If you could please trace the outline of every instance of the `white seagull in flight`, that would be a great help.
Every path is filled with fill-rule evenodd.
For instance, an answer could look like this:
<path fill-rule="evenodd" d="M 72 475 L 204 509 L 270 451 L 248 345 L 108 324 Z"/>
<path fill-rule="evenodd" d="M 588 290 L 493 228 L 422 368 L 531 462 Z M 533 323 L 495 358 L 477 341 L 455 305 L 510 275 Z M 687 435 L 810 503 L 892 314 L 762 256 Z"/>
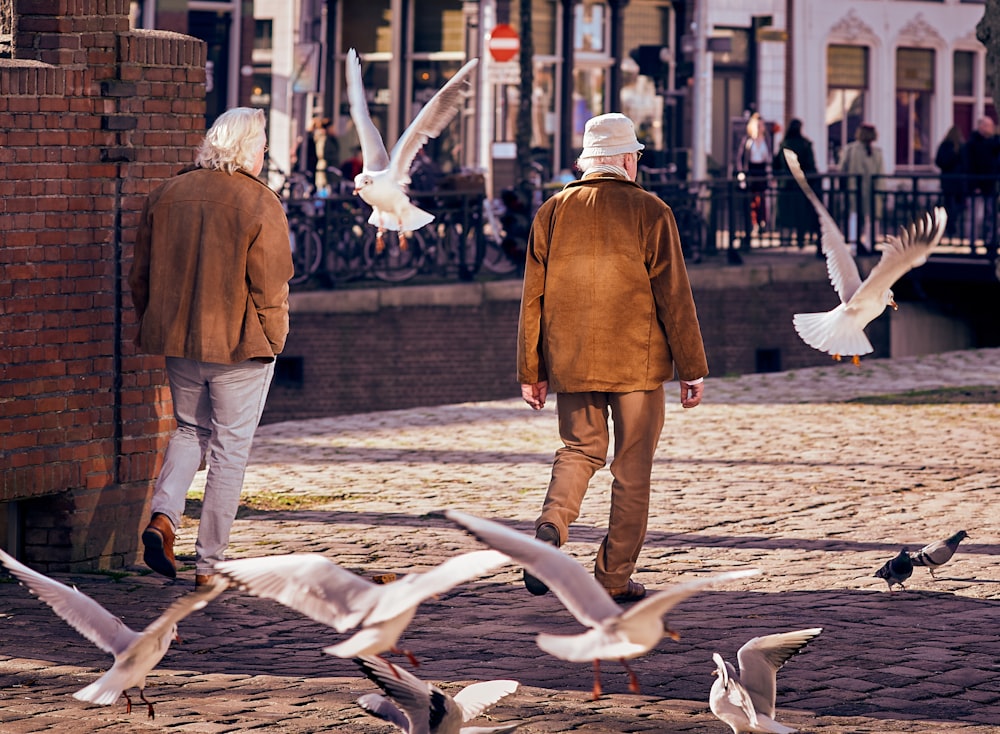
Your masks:
<path fill-rule="evenodd" d="M 575 559 L 553 546 L 493 521 L 480 518 L 455 510 L 445 510 L 445 516 L 485 544 L 508 555 L 545 583 L 575 618 L 588 629 L 584 633 L 570 635 L 538 634 L 535 642 L 542 650 L 560 659 L 572 662 L 592 662 L 594 671 L 593 699 L 601 697 L 599 660 L 619 660 L 628 671 L 630 691 L 639 692 L 638 679 L 625 661 L 647 653 L 667 635 L 677 640 L 679 635 L 664 624 L 662 617 L 685 599 L 716 584 L 759 574 L 758 568 L 720 573 L 677 584 L 668 589 L 653 593 L 626 609 L 618 605 L 592 575 Z"/>
<path fill-rule="evenodd" d="M 112 667 L 97 680 L 74 694 L 76 699 L 102 705 L 110 705 L 123 695 L 127 700 L 127 713 L 131 712 L 132 702 L 126 690 L 137 686 L 141 700 L 147 705 L 148 718 L 154 718 L 153 704 L 144 697 L 145 677 L 161 660 L 177 635 L 177 624 L 192 612 L 205 606 L 228 587 L 228 582 L 219 579 L 195 592 L 186 594 L 171 604 L 162 615 L 140 632 L 134 631 L 89 596 L 31 569 L 0 549 L 0 560 L 15 577 L 78 632 L 102 650 L 114 655 L 115 661 Z"/>
<path fill-rule="evenodd" d="M 821 633 L 822 628 L 811 628 L 791 632 L 755 637 L 744 644 L 737 653 L 740 670 L 738 675 L 733 665 L 727 662 L 717 652 L 712 655 L 717 668 L 712 674 L 717 676 L 710 691 L 710 708 L 714 715 L 732 728 L 734 734 L 745 732 L 776 734 L 793 734 L 796 730 L 775 722 L 776 678 L 778 670 L 810 641 Z"/>
<path fill-rule="evenodd" d="M 517 724 L 485 727 L 463 725 L 478 716 L 490 706 L 517 689 L 518 683 L 512 680 L 496 680 L 474 683 L 464 688 L 452 697 L 437 687 L 420 680 L 408 672 L 378 657 L 359 657 L 354 660 L 366 675 L 382 689 L 388 697 L 377 694 L 364 694 L 356 702 L 371 715 L 391 723 L 407 734 L 506 734 L 517 729 Z"/>
<path fill-rule="evenodd" d="M 843 235 L 831 216 L 809 185 L 802 171 L 795 153 L 787 149 L 784 153 L 790 171 L 816 211 L 820 221 L 822 250 L 825 255 L 830 279 L 842 303 L 827 313 L 796 313 L 792 319 L 796 331 L 809 346 L 832 355 L 835 360 L 850 354 L 854 363 L 858 365 L 860 355 L 870 353 L 874 350 L 863 329 L 889 306 L 897 310 L 891 286 L 909 271 L 923 264 L 944 233 L 948 217 L 943 207 L 937 207 L 901 230 L 899 238 L 888 234 L 882 246 L 882 257 L 863 282 L 857 266 L 848 249 Z"/>
<path fill-rule="evenodd" d="M 376 584 L 342 567 L 320 554 L 302 553 L 222 561 L 214 569 L 251 594 L 276 601 L 340 632 L 361 627 L 352 637 L 338 644 L 324 648 L 325 653 L 344 658 L 381 654 L 387 651 L 403 652 L 415 666 L 419 664 L 410 652 L 397 649 L 397 642 L 415 615 L 418 606 L 425 601 L 510 561 L 503 553 L 490 550 L 470 552 L 451 557 L 441 564 L 422 573 L 413 572 L 385 585 Z"/>
<path fill-rule="evenodd" d="M 462 106 L 470 75 L 478 63 L 478 58 L 468 61 L 424 106 L 393 147 L 391 154 L 387 153 L 382 137 L 370 117 L 362 78 L 360 61 L 357 52 L 352 48 L 348 51 L 346 65 L 346 79 L 351 116 L 359 137 L 363 161 L 362 172 L 355 177 L 355 192 L 374 209 L 368 222 L 377 227 L 380 247 L 384 230 L 400 231 L 401 246 L 405 246 L 405 233 L 414 231 L 433 221 L 434 216 L 411 203 L 404 189 L 410 182 L 409 171 L 414 159 L 421 148 L 429 139 L 438 137 Z"/>

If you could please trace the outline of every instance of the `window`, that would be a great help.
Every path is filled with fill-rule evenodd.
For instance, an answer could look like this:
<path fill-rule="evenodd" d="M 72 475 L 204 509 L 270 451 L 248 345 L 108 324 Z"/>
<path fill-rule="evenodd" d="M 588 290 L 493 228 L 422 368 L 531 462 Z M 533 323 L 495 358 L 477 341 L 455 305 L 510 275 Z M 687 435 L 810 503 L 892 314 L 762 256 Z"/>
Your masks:
<path fill-rule="evenodd" d="M 971 134 L 974 123 L 975 93 L 975 53 L 971 51 L 955 51 L 953 58 L 953 124 L 961 130 L 965 140 Z"/>
<path fill-rule="evenodd" d="M 827 90 L 826 121 L 828 141 L 828 160 L 831 165 L 837 166 L 842 148 L 852 140 L 856 129 L 865 119 L 868 104 L 869 48 L 862 46 L 830 45 L 827 54 Z"/>
<path fill-rule="evenodd" d="M 934 69 L 935 53 L 932 49 L 898 48 L 896 54 L 896 143 L 895 162 L 897 167 L 929 166 L 934 158 L 931 148 L 931 113 L 935 82 Z"/>

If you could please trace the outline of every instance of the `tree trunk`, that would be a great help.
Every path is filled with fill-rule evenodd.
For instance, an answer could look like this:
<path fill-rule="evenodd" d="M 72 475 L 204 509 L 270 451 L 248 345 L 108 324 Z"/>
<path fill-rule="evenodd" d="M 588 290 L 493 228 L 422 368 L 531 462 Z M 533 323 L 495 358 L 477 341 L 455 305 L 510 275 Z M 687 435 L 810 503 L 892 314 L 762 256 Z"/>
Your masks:
<path fill-rule="evenodd" d="M 986 0 L 983 16 L 976 28 L 976 35 L 978 39 L 986 48 L 986 77 L 991 82 L 995 109 L 1000 110 L 1000 0 Z"/>
<path fill-rule="evenodd" d="M 518 186 L 530 182 L 533 174 L 531 149 L 532 127 L 533 61 L 532 0 L 519 0 L 520 10 L 520 77 L 519 102 L 516 120 L 515 140 L 518 160 Z"/>

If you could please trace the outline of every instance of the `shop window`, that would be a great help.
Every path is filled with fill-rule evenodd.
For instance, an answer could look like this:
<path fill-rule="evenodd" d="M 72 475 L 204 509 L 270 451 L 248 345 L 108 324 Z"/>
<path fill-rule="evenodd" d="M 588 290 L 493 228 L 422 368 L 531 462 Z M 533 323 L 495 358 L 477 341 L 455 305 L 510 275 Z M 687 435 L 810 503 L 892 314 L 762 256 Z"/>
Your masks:
<path fill-rule="evenodd" d="M 851 141 L 858 126 L 864 121 L 868 106 L 869 68 L 869 48 L 862 46 L 830 45 L 827 51 L 827 91 L 826 120 L 829 163 L 833 166 L 838 165 L 841 150 Z"/>
<path fill-rule="evenodd" d="M 935 53 L 932 49 L 898 48 L 896 54 L 896 140 L 895 163 L 897 167 L 927 166 L 933 161 L 931 119 L 931 114 L 935 83 L 934 69 Z"/>

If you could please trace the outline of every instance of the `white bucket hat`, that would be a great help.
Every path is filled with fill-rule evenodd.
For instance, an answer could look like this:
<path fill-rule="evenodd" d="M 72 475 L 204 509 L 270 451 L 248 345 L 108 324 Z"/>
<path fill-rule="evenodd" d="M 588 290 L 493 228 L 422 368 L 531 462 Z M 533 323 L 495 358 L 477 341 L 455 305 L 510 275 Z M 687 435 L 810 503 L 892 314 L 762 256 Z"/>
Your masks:
<path fill-rule="evenodd" d="M 620 113 L 609 113 L 596 116 L 586 122 L 583 140 L 583 148 L 580 159 L 616 155 L 642 150 L 645 146 L 638 142 L 635 132 L 635 126 L 631 119 Z"/>

